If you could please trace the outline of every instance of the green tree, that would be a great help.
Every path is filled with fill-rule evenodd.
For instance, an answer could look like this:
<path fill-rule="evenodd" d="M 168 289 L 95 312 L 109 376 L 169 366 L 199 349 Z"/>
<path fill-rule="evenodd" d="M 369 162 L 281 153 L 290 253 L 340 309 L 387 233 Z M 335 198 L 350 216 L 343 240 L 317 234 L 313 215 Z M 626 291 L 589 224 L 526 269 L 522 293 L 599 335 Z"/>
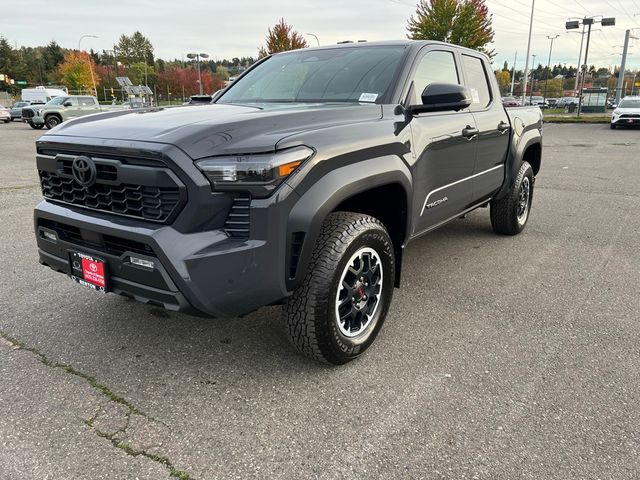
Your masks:
<path fill-rule="evenodd" d="M 300 33 L 294 31 L 292 26 L 286 23 L 282 17 L 279 22 L 272 28 L 268 28 L 268 33 L 266 39 L 266 47 L 259 47 L 259 59 L 270 54 L 280 52 L 309 47 L 307 43 Z"/>
<path fill-rule="evenodd" d="M 118 43 L 115 47 L 116 48 L 119 61 L 126 65 L 130 65 L 136 63 L 145 62 L 151 66 L 154 62 L 152 42 L 140 32 L 136 31 L 130 37 L 124 34 L 120 36 Z"/>
<path fill-rule="evenodd" d="M 494 33 L 492 26 L 492 18 L 483 0 L 419 0 L 415 16 L 410 17 L 407 28 L 409 32 L 408 37 L 415 40 L 434 40 L 452 43 L 484 52 L 490 56 L 494 56 L 494 51 L 485 49 L 487 45 L 493 41 Z"/>

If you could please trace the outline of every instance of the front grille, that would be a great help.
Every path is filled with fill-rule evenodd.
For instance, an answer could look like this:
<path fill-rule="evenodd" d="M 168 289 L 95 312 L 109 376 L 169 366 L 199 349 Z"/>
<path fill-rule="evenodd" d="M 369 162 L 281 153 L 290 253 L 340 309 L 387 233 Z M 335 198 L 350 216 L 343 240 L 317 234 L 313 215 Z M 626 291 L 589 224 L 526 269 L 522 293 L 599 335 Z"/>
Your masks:
<path fill-rule="evenodd" d="M 97 183 L 89 187 L 83 187 L 72 178 L 65 178 L 51 172 L 39 171 L 43 195 L 49 199 L 102 211 L 155 221 L 165 221 L 177 206 L 180 200 L 180 193 L 178 187 L 158 187 L 126 184 L 112 185 Z"/>
<path fill-rule="evenodd" d="M 619 116 L 621 117 L 619 118 L 640 118 L 640 114 L 623 114 Z"/>
<path fill-rule="evenodd" d="M 229 236 L 237 238 L 248 238 L 250 231 L 250 211 L 251 195 L 247 193 L 241 193 L 243 194 L 238 194 L 234 197 L 230 211 L 225 222 L 224 229 Z"/>
<path fill-rule="evenodd" d="M 170 222 L 186 202 L 186 188 L 165 164 L 156 160 L 131 158 L 92 156 L 90 161 L 95 165 L 95 183 L 85 187 L 75 180 L 73 173 L 73 162 L 78 155 L 70 152 L 60 153 L 39 150 L 37 157 L 37 162 L 43 195 L 47 199 L 94 210 L 155 222 Z"/>
<path fill-rule="evenodd" d="M 22 118 L 25 119 L 32 118 L 35 116 L 35 112 L 31 109 L 29 108 L 27 108 L 22 110 Z"/>
<path fill-rule="evenodd" d="M 78 246 L 100 251 L 113 255 L 119 256 L 127 252 L 132 252 L 150 256 L 156 256 L 152 248 L 147 244 L 133 240 L 116 237 L 109 235 L 92 232 L 84 231 L 75 226 L 47 219 L 42 218 L 38 220 L 38 225 L 46 228 L 55 231 L 59 239 Z"/>

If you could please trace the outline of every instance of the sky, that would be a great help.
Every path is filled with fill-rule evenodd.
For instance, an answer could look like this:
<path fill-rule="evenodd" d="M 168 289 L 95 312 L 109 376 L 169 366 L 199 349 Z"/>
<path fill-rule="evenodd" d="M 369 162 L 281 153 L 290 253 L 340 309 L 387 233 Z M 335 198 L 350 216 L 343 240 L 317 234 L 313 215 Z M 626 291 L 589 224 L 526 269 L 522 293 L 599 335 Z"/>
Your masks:
<path fill-rule="evenodd" d="M 30 0 L 26 2 L 0 0 L 0 34 L 17 46 L 39 46 L 54 40 L 65 48 L 78 48 L 78 40 L 83 34 L 95 35 L 100 38 L 83 38 L 82 49 L 109 50 L 122 33 L 131 34 L 138 29 L 152 41 L 156 57 L 167 59 L 182 58 L 188 53 L 198 51 L 217 59 L 257 55 L 257 50 L 264 42 L 268 27 L 273 25 L 282 17 L 302 34 L 314 33 L 322 46 L 345 40 L 389 40 L 406 38 L 407 19 L 415 12 L 416 0 L 325 0 L 321 1 L 249 0 L 186 0 L 182 2 L 163 0 L 111 0 L 100 2 L 89 0 Z M 594 24 L 589 51 L 589 64 L 612 68 L 620 63 L 626 29 L 639 28 L 633 33 L 640 38 L 640 0 L 536 0 L 535 5 L 531 54 L 536 55 L 535 63 L 546 65 L 549 55 L 550 41 L 547 36 L 560 35 L 554 40 L 551 64 L 577 65 L 581 37 L 577 30 L 567 34 L 564 23 L 569 17 L 616 17 L 616 26 L 603 27 Z M 524 69 L 531 8 L 531 0 L 485 0 L 494 21 L 495 39 L 491 47 L 497 52 L 493 67 L 500 68 L 505 60 L 511 66 L 517 51 L 517 69 Z M 640 68 L 640 40 L 631 40 L 627 68 Z M 314 36 L 304 35 L 310 45 L 316 45 Z"/>

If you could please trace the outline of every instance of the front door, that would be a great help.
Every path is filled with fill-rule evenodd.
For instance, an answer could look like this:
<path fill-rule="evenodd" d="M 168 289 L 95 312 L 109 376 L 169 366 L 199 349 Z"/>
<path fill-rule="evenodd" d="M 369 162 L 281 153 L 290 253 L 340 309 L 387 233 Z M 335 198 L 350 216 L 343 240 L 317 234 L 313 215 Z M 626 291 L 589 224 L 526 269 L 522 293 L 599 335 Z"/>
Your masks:
<path fill-rule="evenodd" d="M 439 112 L 416 114 L 410 123 L 413 141 L 413 152 L 415 161 L 413 165 L 414 191 L 414 210 L 413 234 L 418 234 L 436 226 L 464 211 L 470 204 L 472 197 L 472 184 L 470 180 L 473 175 L 476 153 L 477 136 L 472 134 L 475 124 L 472 114 L 467 109 L 457 112 Z M 418 57 L 412 74 L 413 86 L 410 90 L 408 104 L 421 104 L 421 94 L 425 87 L 431 83 L 445 83 L 462 84 L 462 77 L 457 64 L 458 58 L 454 50 L 443 46 L 428 47 L 423 55 Z"/>

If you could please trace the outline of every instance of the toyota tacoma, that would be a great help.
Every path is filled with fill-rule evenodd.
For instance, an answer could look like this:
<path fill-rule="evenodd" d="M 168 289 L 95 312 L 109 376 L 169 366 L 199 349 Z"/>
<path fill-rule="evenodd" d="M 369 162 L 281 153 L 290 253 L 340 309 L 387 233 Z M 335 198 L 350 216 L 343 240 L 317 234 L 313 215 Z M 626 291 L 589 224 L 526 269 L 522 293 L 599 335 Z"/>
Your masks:
<path fill-rule="evenodd" d="M 37 141 L 37 163 L 44 199 L 34 211 L 40 262 L 92 289 L 123 295 L 151 305 L 211 317 L 240 317 L 263 306 L 282 304 L 291 343 L 302 353 L 326 363 L 343 364 L 362 354 L 376 338 L 389 311 L 394 288 L 400 287 L 403 252 L 411 241 L 475 209 L 488 206 L 491 225 L 497 234 L 512 235 L 522 232 L 530 216 L 535 178 L 541 167 L 542 116 L 539 107 L 504 108 L 488 57 L 476 51 L 430 40 L 345 44 L 280 53 L 261 59 L 213 99 L 213 105 L 104 113 L 64 122 Z"/>

